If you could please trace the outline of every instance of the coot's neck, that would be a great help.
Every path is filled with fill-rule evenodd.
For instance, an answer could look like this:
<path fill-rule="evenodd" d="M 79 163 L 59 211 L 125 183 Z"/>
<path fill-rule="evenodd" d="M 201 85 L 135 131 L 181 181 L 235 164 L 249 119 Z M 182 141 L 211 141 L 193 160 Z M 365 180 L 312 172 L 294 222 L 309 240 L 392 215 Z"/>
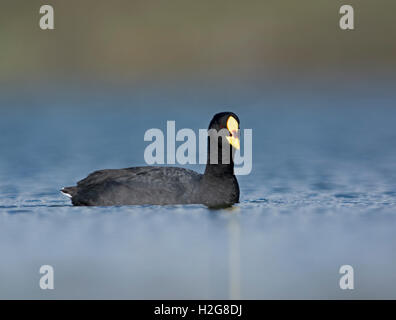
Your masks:
<path fill-rule="evenodd" d="M 234 149 L 230 146 L 229 145 L 230 154 L 227 160 L 228 163 L 223 164 L 222 157 L 222 151 L 221 144 L 219 145 L 217 155 L 218 160 L 217 163 L 211 163 L 210 158 L 211 160 L 210 135 L 208 138 L 208 143 L 207 162 L 205 170 L 204 175 L 216 176 L 220 177 L 225 176 L 234 175 L 234 168 L 233 155 Z"/>
<path fill-rule="evenodd" d="M 209 164 L 209 162 L 206 166 L 204 174 L 205 175 L 217 176 L 222 177 L 220 176 L 234 175 L 234 165 L 233 163 L 229 164 Z"/>

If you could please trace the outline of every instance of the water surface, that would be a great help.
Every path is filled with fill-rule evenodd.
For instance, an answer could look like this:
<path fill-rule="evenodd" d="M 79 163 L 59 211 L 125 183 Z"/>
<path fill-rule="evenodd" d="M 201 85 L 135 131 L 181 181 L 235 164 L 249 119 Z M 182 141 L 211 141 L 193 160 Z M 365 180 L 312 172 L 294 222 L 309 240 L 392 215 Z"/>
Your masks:
<path fill-rule="evenodd" d="M 271 97 L 231 108 L 239 115 L 243 128 L 253 128 L 253 169 L 251 175 L 238 177 L 241 190 L 241 202 L 230 209 L 214 211 L 199 205 L 181 206 L 138 206 L 95 208 L 72 207 L 69 200 L 58 192 L 61 187 L 71 185 L 94 170 L 144 165 L 143 152 L 147 143 L 143 141 L 144 132 L 151 127 L 166 129 L 166 120 L 176 120 L 176 128 L 206 128 L 211 116 L 222 109 L 207 106 L 200 109 L 171 106 L 169 101 L 158 99 L 155 107 L 140 108 L 133 102 L 115 96 L 87 108 L 89 97 L 75 102 L 72 108 L 60 100 L 46 102 L 39 108 L 3 108 L 0 119 L 0 298 L 144 298 L 159 299 L 172 298 L 222 299 L 235 298 L 252 299 L 275 298 L 396 298 L 396 140 L 394 99 L 375 98 L 357 101 L 340 96 L 329 100 L 300 96 L 293 99 Z M 46 263 L 55 268 L 55 290 L 39 290 L 39 267 Z M 355 273 L 355 290 L 344 291 L 339 288 L 339 267 L 346 264 L 353 265 Z M 187 166 L 202 173 L 204 166 Z M 113 104 L 126 105 L 122 108 L 112 109 Z"/>

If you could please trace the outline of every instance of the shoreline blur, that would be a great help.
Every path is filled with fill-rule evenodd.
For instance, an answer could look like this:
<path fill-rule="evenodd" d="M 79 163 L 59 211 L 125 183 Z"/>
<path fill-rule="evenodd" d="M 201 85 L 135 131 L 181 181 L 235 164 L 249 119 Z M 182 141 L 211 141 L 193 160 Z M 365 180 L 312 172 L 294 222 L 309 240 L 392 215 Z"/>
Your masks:
<path fill-rule="evenodd" d="M 121 1 L 87 0 L 51 1 L 55 11 L 55 30 L 45 31 L 38 28 L 40 1 L 3 0 L 0 15 L 0 37 L 2 44 L 2 58 L 0 62 L 0 83 L 10 87 L 33 86 L 37 84 L 48 85 L 55 83 L 72 82 L 91 83 L 97 81 L 117 85 L 129 84 L 146 86 L 152 83 L 172 81 L 179 82 L 192 78 L 211 82 L 236 77 L 244 79 L 251 79 L 296 78 L 314 75 L 319 78 L 340 74 L 374 74 L 388 73 L 393 76 L 396 65 L 396 31 L 394 19 L 396 3 L 387 1 L 352 0 L 347 3 L 355 7 L 355 31 L 341 31 L 338 25 L 340 17 L 339 10 L 344 1 L 313 0 L 293 1 L 260 1 L 250 0 L 245 2 L 217 1 Z"/>

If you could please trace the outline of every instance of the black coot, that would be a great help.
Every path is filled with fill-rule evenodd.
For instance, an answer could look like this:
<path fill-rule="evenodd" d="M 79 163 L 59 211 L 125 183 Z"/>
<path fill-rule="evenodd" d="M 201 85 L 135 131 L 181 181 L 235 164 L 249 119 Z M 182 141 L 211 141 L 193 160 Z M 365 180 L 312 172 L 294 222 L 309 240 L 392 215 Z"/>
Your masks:
<path fill-rule="evenodd" d="M 232 157 L 236 149 L 239 149 L 239 119 L 233 112 L 223 112 L 215 115 L 210 123 L 208 133 L 208 161 L 203 175 L 191 170 L 174 167 L 161 167 L 155 166 L 135 167 L 123 169 L 110 169 L 97 171 L 77 183 L 77 186 L 63 188 L 61 192 L 70 197 L 74 206 L 103 206 L 126 205 L 142 205 L 146 204 L 157 205 L 182 204 L 202 204 L 212 207 L 226 207 L 239 202 L 239 188 L 237 180 L 234 174 L 234 163 Z"/>

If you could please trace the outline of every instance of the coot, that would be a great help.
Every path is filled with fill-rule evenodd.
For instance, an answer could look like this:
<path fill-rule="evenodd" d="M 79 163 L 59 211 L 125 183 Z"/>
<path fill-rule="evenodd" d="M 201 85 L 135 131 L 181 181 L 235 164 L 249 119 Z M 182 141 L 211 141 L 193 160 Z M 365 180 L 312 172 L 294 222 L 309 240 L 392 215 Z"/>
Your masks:
<path fill-rule="evenodd" d="M 234 174 L 234 168 L 233 155 L 240 146 L 239 135 L 239 120 L 235 113 L 229 112 L 222 112 L 215 115 L 210 123 L 208 133 L 208 158 L 204 175 L 191 170 L 175 167 L 164 167 L 154 166 L 134 167 L 122 169 L 107 169 L 94 172 L 84 179 L 78 182 L 76 186 L 63 188 L 61 192 L 70 197 L 73 205 L 78 206 L 97 206 L 138 205 L 203 204 L 209 207 L 226 207 L 239 202 L 239 188 L 237 180 Z"/>

